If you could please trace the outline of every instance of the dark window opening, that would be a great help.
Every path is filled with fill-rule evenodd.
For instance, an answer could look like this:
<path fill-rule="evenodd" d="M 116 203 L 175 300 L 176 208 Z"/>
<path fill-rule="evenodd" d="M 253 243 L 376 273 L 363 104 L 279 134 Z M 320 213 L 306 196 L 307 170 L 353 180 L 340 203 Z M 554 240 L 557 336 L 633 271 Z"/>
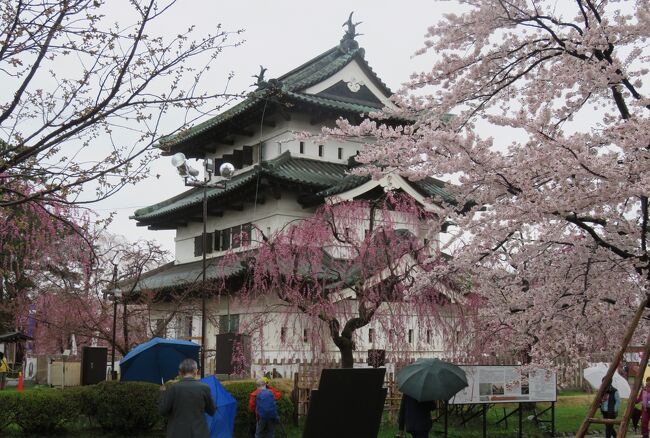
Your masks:
<path fill-rule="evenodd" d="M 301 141 L 299 144 L 299 152 L 300 154 L 304 154 L 304 142 Z"/>
<path fill-rule="evenodd" d="M 413 329 L 409 329 L 408 332 L 408 343 L 413 343 Z"/>
<path fill-rule="evenodd" d="M 343 148 L 339 147 L 338 150 L 338 159 L 342 159 L 343 155 Z"/>
<path fill-rule="evenodd" d="M 230 249 L 230 245 L 231 241 L 230 239 L 231 235 L 229 227 L 228 229 L 221 230 L 221 250 L 224 251 Z"/>
<path fill-rule="evenodd" d="M 213 252 L 213 233 L 206 233 L 206 253 L 208 253 L 208 254 Z"/>
<path fill-rule="evenodd" d="M 319 145 L 318 148 L 318 155 L 319 157 L 323 157 L 324 155 L 324 145 Z"/>
<path fill-rule="evenodd" d="M 280 339 L 281 343 L 286 343 L 287 333 L 287 327 L 281 327 L 280 334 Z"/>
<path fill-rule="evenodd" d="M 304 329 L 303 332 L 303 342 L 306 343 L 309 341 L 309 333 L 308 329 Z"/>
<path fill-rule="evenodd" d="M 219 333 L 239 333 L 239 314 L 232 314 L 230 315 L 220 315 L 219 320 Z"/>
<path fill-rule="evenodd" d="M 241 246 L 241 226 L 236 226 L 231 228 L 232 240 L 232 249 L 237 248 Z"/>
<path fill-rule="evenodd" d="M 214 250 L 216 251 L 220 251 L 221 249 L 221 230 L 216 230 L 213 232 L 214 244 Z"/>
<path fill-rule="evenodd" d="M 370 328 L 368 332 L 368 342 L 370 343 L 374 342 L 374 329 L 372 328 Z"/>
<path fill-rule="evenodd" d="M 251 234 L 252 232 L 252 224 L 250 223 L 246 223 L 248 224 L 243 224 L 241 228 L 241 245 L 243 246 L 247 246 L 251 244 L 252 238 Z"/>

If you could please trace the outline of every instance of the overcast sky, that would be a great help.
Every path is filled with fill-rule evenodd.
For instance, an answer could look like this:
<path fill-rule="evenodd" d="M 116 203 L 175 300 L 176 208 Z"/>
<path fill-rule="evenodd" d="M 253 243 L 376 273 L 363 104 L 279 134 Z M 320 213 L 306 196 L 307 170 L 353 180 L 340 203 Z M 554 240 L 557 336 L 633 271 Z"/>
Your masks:
<path fill-rule="evenodd" d="M 259 64 L 267 68 L 266 79 L 277 77 L 336 45 L 344 33 L 343 25 L 351 11 L 355 11 L 354 20 L 364 22 L 356 28 L 362 35 L 356 38 L 366 52 L 366 60 L 383 81 L 395 92 L 413 71 L 419 71 L 432 64 L 432 54 L 412 58 L 412 54 L 422 46 L 427 27 L 434 24 L 446 13 L 457 11 L 458 6 L 454 2 L 435 0 L 403 0 L 398 2 L 370 0 L 329 0 L 320 2 L 301 0 L 247 0 L 233 1 L 211 0 L 179 0 L 163 24 L 165 31 L 177 33 L 192 24 L 196 25 L 196 38 L 213 30 L 218 22 L 227 30 L 245 29 L 243 36 L 245 42 L 242 46 L 225 51 L 213 68 L 235 73 L 230 91 L 243 91 L 255 81 L 251 76 L 259 72 Z M 135 186 L 125 187 L 119 194 L 93 206 L 101 218 L 114 211 L 117 215 L 109 230 L 130 240 L 155 239 L 168 249 L 173 250 L 174 231 L 149 231 L 128 218 L 138 208 L 162 201 L 185 190 L 182 180 L 171 166 L 169 157 L 161 157 L 152 164 L 151 177 Z M 225 83 L 205 83 L 208 91 L 222 90 Z"/>

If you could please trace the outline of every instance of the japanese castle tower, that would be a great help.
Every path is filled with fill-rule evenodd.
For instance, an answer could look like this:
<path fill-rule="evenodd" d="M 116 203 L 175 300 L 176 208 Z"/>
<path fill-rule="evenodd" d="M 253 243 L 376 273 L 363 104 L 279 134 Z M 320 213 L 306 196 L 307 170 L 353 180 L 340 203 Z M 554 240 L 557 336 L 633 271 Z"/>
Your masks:
<path fill-rule="evenodd" d="M 353 199 L 371 193 L 383 193 L 386 186 L 400 189 L 422 202 L 446 196 L 439 181 L 427 179 L 412 183 L 396 175 L 388 181 L 348 175 L 348 164 L 361 148 L 361 144 L 351 141 L 299 139 L 295 133 L 304 132 L 319 135 L 323 126 L 334 126 L 336 119 L 344 118 L 353 123 L 360 123 L 366 114 L 395 106 L 389 99 L 392 93 L 364 59 L 364 51 L 355 39 L 354 25 L 349 19 L 347 32 L 337 45 L 276 79 L 265 79 L 263 68 L 258 76 L 257 89 L 238 105 L 159 144 L 164 155 L 170 156 L 180 152 L 191 158 L 210 160 L 216 170 L 227 161 L 237 169 L 224 188 L 207 188 L 207 244 L 203 248 L 203 188 L 194 188 L 150 206 L 137 210 L 132 217 L 139 225 L 154 230 L 175 230 L 175 261 L 145 275 L 136 288 L 178 295 L 187 287 L 196 287 L 201 282 L 203 251 L 207 258 L 206 281 L 226 278 L 235 281 L 244 268 L 238 264 L 230 266 L 216 263 L 227 251 L 244 250 L 255 227 L 269 235 L 291 221 L 309 216 L 323 203 L 335 196 L 339 199 Z M 250 355 L 253 373 L 265 372 L 275 368 L 282 374 L 291 372 L 300 361 L 309 361 L 312 356 L 306 340 L 307 327 L 285 327 L 279 322 L 266 324 L 264 337 L 250 333 Z M 255 314 L 278 312 L 272 298 L 256 307 L 239 308 L 231 302 L 226 291 L 209 296 L 207 305 L 206 370 L 214 372 L 217 335 L 226 332 L 239 332 Z M 155 321 L 166 324 L 162 331 L 166 336 L 201 341 L 201 300 L 195 297 L 193 304 L 170 319 L 165 315 L 178 310 L 178 304 L 161 302 Z M 371 345 L 373 328 L 371 324 L 358 331 L 362 342 L 356 342 L 355 360 L 366 361 L 368 348 L 384 348 Z M 424 337 L 413 324 L 414 349 L 429 354 L 442 348 L 437 342 L 428 339 L 423 348 Z M 288 336 L 305 343 L 304 349 L 283 346 Z M 331 344 L 332 357 L 338 357 L 336 347 Z"/>

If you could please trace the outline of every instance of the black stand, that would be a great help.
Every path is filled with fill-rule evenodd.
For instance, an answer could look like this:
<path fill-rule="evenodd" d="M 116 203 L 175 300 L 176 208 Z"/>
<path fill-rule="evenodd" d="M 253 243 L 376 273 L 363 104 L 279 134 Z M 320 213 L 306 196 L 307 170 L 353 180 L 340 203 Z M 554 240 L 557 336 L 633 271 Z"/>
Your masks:
<path fill-rule="evenodd" d="M 347 438 L 357 438 L 376 437 L 379 431 L 387 389 L 383 388 L 385 368 L 375 369 L 324 369 L 321 375 L 318 390 L 311 390 L 310 402 L 302 438 L 320 438 L 324 437 Z"/>
<path fill-rule="evenodd" d="M 534 416 L 534 421 L 537 423 L 550 423 L 551 427 L 551 436 L 555 436 L 555 402 L 551 402 L 551 406 L 543 410 L 539 413 L 535 411 Z M 505 415 L 495 423 L 497 425 L 505 421 L 506 429 L 508 426 L 507 419 L 516 413 L 518 414 L 518 438 L 523 438 L 523 413 L 522 404 L 518 402 L 518 407 Z M 482 416 L 482 438 L 487 438 L 487 412 L 490 407 L 490 404 L 482 404 L 481 410 L 472 414 L 467 418 L 463 419 L 461 426 L 480 415 Z M 445 403 L 444 414 L 444 438 L 448 438 L 448 403 Z M 547 420 L 542 419 L 541 416 L 550 411 L 551 419 Z"/>

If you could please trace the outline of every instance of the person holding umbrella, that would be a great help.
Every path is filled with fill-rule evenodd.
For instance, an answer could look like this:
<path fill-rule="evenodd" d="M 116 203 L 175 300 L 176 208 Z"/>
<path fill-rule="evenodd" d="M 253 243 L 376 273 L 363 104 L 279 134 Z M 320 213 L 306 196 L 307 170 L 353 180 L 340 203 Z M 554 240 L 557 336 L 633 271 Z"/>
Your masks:
<path fill-rule="evenodd" d="M 435 407 L 435 403 L 431 401 L 420 402 L 404 393 L 400 405 L 398 422 L 400 433 L 400 437 L 404 436 L 403 432 L 405 431 L 411 434 L 413 438 L 424 438 L 428 437 L 433 424 L 431 416 L 431 412 Z"/>
<path fill-rule="evenodd" d="M 181 379 L 178 383 L 171 385 L 169 389 L 164 385 L 160 386 L 159 412 L 168 418 L 166 438 L 183 438 L 187 437 L 202 438 L 210 438 L 209 430 L 205 414 L 213 416 L 217 410 L 209 386 L 196 380 L 198 368 L 197 362 L 193 359 L 184 359 L 179 365 L 179 372 Z"/>
<path fill-rule="evenodd" d="M 468 385 L 465 372 L 459 367 L 453 364 L 435 359 L 419 359 L 414 363 L 403 368 L 397 375 L 398 386 L 403 395 L 400 407 L 399 420 L 400 431 L 405 431 L 411 434 L 414 438 L 427 437 L 432 426 L 431 413 L 435 406 L 434 401 L 440 400 L 446 402 Z"/>

